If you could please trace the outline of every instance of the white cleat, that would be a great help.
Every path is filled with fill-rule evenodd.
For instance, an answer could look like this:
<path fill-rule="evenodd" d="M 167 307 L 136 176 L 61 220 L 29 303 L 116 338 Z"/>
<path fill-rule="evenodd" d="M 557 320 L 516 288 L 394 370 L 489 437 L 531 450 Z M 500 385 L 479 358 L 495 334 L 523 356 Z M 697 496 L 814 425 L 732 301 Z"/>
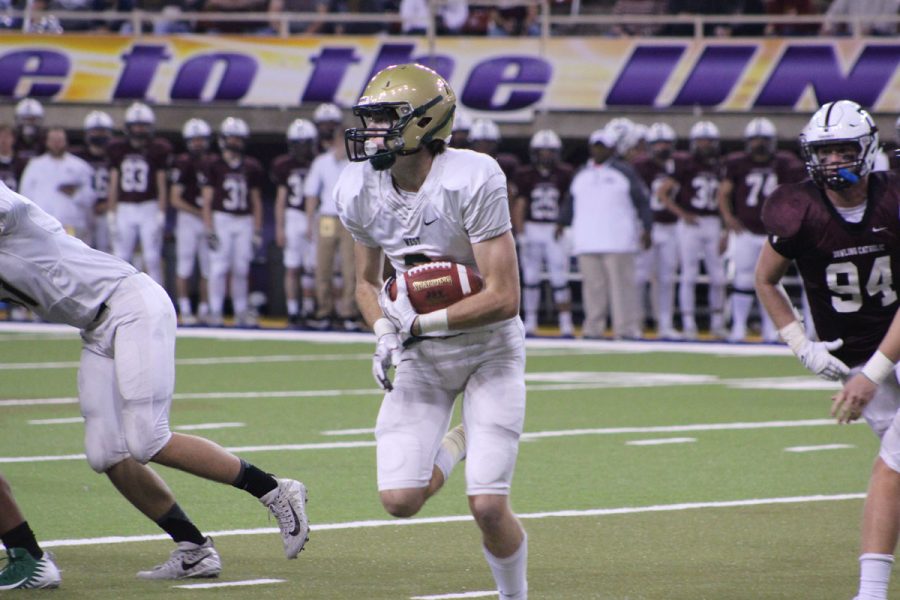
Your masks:
<path fill-rule="evenodd" d="M 302 550 L 309 538 L 310 527 L 305 508 L 308 496 L 305 485 L 299 481 L 288 479 L 278 479 L 278 487 L 260 498 L 260 502 L 266 506 L 278 521 L 280 530 L 284 545 L 285 555 L 288 559 L 295 559 Z"/>
<path fill-rule="evenodd" d="M 212 538 L 207 537 L 203 545 L 198 545 L 191 542 L 179 542 L 167 561 L 147 571 L 141 571 L 137 573 L 137 578 L 153 580 L 172 580 L 190 578 L 211 578 L 218 577 L 221 572 L 221 559 L 213 544 Z"/>
<path fill-rule="evenodd" d="M 181 316 L 181 325 L 189 327 L 196 326 L 199 324 L 199 319 L 195 316 L 191 314 L 186 314 Z"/>
<path fill-rule="evenodd" d="M 8 563 L 6 567 L 0 571 L 0 591 L 15 589 L 50 589 L 59 587 L 61 580 L 60 572 L 51 554 L 45 551 L 40 559 L 35 559 L 23 548 L 7 548 Z"/>
<path fill-rule="evenodd" d="M 675 340 L 675 341 L 683 339 L 682 334 L 673 328 L 661 328 L 657 335 L 658 339 L 667 340 Z"/>

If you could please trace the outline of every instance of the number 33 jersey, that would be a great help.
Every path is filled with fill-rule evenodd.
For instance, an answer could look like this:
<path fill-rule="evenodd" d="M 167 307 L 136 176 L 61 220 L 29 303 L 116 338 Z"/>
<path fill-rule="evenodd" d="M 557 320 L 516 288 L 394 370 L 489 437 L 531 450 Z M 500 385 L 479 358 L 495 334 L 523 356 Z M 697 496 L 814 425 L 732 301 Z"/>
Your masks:
<path fill-rule="evenodd" d="M 161 170 L 165 171 L 168 167 L 172 152 L 171 145 L 165 140 L 160 138 L 149 141 L 146 146 L 136 149 L 125 139 L 113 141 L 108 148 L 108 153 L 110 168 L 118 169 L 119 177 L 119 192 L 118 201 L 125 203 L 136 203 L 158 199 L 157 181 L 157 173 Z"/>
<path fill-rule="evenodd" d="M 864 215 L 860 223 L 851 223 L 843 219 L 820 189 L 809 180 L 777 188 L 764 204 L 762 219 L 772 247 L 780 254 L 795 261 L 802 277 L 819 339 L 825 340 L 843 339 L 844 345 L 832 353 L 851 367 L 863 363 L 874 353 L 885 334 L 898 308 L 898 278 L 900 274 L 900 177 L 890 172 L 876 172 L 869 175 L 868 198 Z"/>

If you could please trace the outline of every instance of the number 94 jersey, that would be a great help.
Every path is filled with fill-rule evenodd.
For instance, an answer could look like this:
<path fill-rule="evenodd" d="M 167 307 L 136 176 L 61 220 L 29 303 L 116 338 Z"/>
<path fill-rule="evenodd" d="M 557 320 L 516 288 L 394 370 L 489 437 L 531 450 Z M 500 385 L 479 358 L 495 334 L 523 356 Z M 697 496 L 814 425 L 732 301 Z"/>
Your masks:
<path fill-rule="evenodd" d="M 885 334 L 898 308 L 898 284 L 900 280 L 900 176 L 889 172 L 876 172 L 869 175 L 868 202 L 861 223 L 851 223 L 844 220 L 819 188 L 809 180 L 778 187 L 764 204 L 762 218 L 772 246 L 779 254 L 795 261 L 803 280 L 817 332 L 821 340 L 843 339 L 844 345 L 832 353 L 851 367 L 862 364 L 874 353 Z"/>
<path fill-rule="evenodd" d="M 158 199 L 157 181 L 157 173 L 161 170 L 165 171 L 170 163 L 172 152 L 172 148 L 168 141 L 158 138 L 148 142 L 143 148 L 137 149 L 133 148 L 127 139 L 116 140 L 108 147 L 109 168 L 118 170 L 119 176 L 118 202 L 125 202 L 135 203 Z"/>

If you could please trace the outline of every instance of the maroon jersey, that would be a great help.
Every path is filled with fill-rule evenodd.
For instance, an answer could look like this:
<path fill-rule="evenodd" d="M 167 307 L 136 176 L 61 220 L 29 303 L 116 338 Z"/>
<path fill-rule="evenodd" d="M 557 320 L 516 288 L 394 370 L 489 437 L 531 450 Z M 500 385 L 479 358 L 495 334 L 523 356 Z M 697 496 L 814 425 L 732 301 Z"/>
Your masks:
<path fill-rule="evenodd" d="M 732 199 L 732 206 L 734 214 L 744 227 L 752 233 L 762 235 L 766 232 L 761 219 L 762 206 L 766 198 L 781 184 L 802 181 L 806 175 L 805 166 L 795 154 L 785 151 L 778 151 L 769 161 L 762 163 L 753 161 L 747 152 L 737 152 L 728 156 L 725 162 L 723 178 L 730 180 L 733 186 Z"/>
<path fill-rule="evenodd" d="M 659 197 L 659 190 L 663 182 L 674 175 L 675 159 L 671 157 L 662 164 L 645 155 L 634 163 L 635 170 L 645 183 L 650 191 L 650 204 L 654 223 L 670 224 L 677 222 L 677 216 L 668 209 Z"/>
<path fill-rule="evenodd" d="M 263 170 L 260 164 L 255 158 L 244 156 L 240 162 L 233 166 L 219 155 L 205 163 L 201 177 L 204 185 L 210 186 L 214 189 L 212 210 L 239 215 L 251 214 L 251 209 L 249 191 L 255 188 L 261 189 L 263 182 Z"/>
<path fill-rule="evenodd" d="M 17 157 L 8 157 L 6 158 L 0 158 L 0 180 L 13 191 L 18 191 L 18 185 L 27 162 L 21 160 Z"/>
<path fill-rule="evenodd" d="M 721 168 L 718 161 L 708 162 L 699 161 L 693 155 L 676 155 L 673 177 L 678 184 L 679 188 L 676 197 L 677 204 L 689 213 L 701 216 L 719 215 L 717 196 L 718 187 L 721 177 Z"/>
<path fill-rule="evenodd" d="M 271 170 L 271 177 L 276 186 L 284 186 L 287 190 L 287 198 L 286 207 L 292 209 L 305 210 L 305 197 L 303 191 L 304 183 L 310 168 L 310 161 L 300 161 L 292 154 L 283 154 L 274 160 Z"/>
<path fill-rule="evenodd" d="M 20 137 L 17 138 L 14 148 L 14 152 L 17 160 L 22 164 L 22 171 L 29 160 L 44 153 L 45 147 L 44 139 L 45 133 L 42 129 L 35 137 L 31 143 L 26 143 L 24 139 Z"/>
<path fill-rule="evenodd" d="M 570 187 L 574 172 L 572 167 L 565 163 L 559 163 L 550 170 L 545 171 L 532 165 L 527 165 L 518 169 L 514 175 L 512 180 L 520 197 L 524 197 L 526 201 L 526 221 L 549 223 L 557 223 L 559 219 L 561 204 Z"/>
<path fill-rule="evenodd" d="M 843 346 L 832 353 L 851 367 L 864 363 L 876 350 L 899 307 L 897 291 L 900 273 L 900 176 L 889 171 L 869 174 L 868 204 L 861 223 L 849 223 L 842 218 L 822 191 L 809 180 L 796 184 L 783 185 L 776 189 L 764 204 L 762 218 L 772 246 L 779 254 L 795 261 L 804 283 L 817 333 L 822 340 L 843 339 Z"/>
<path fill-rule="evenodd" d="M 106 202 L 108 195 L 109 172 L 110 164 L 108 153 L 104 151 L 101 155 L 92 154 L 86 146 L 78 146 L 71 149 L 71 153 L 88 163 L 93 169 L 92 186 L 97 198 L 98 203 Z"/>
<path fill-rule="evenodd" d="M 216 156 L 210 153 L 205 153 L 199 156 L 186 152 L 175 157 L 170 172 L 170 181 L 173 185 L 177 184 L 183 186 L 183 199 L 188 203 L 197 208 L 202 210 L 203 205 L 202 186 L 200 173 L 206 163 L 212 160 Z"/>
<path fill-rule="evenodd" d="M 168 141 L 158 138 L 147 143 L 145 147 L 138 150 L 133 148 L 128 140 L 124 139 L 113 141 L 108 147 L 108 155 L 111 169 L 115 169 L 119 171 L 118 201 L 134 203 L 158 199 L 157 180 L 157 175 L 160 170 L 165 171 L 168 166 L 172 152 L 172 148 Z"/>

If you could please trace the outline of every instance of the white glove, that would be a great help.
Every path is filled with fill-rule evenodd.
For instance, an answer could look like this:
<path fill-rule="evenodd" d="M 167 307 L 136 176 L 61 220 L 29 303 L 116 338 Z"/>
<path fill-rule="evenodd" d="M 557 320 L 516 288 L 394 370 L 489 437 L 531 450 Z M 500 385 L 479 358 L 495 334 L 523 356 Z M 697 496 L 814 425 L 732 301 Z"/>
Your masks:
<path fill-rule="evenodd" d="M 412 328 L 419 315 L 412 306 L 408 296 L 405 276 L 401 272 L 396 277 L 387 279 L 379 295 L 379 303 L 385 316 L 395 325 L 399 333 L 406 335 L 412 335 Z M 391 300 L 389 294 L 390 283 L 396 279 L 396 300 Z"/>
<path fill-rule="evenodd" d="M 826 380 L 833 381 L 841 380 L 846 377 L 849 372 L 848 366 L 830 353 L 843 345 L 842 339 L 824 342 L 814 342 L 805 337 L 805 333 L 799 322 L 795 321 L 778 332 L 801 362 L 807 369 Z"/>
<path fill-rule="evenodd" d="M 372 362 L 372 374 L 377 383 L 382 390 L 391 391 L 393 386 L 389 376 L 389 371 L 392 367 L 396 368 L 399 364 L 402 351 L 402 347 L 398 333 L 393 323 L 384 317 L 374 323 L 374 330 L 377 337 L 376 347 Z"/>

